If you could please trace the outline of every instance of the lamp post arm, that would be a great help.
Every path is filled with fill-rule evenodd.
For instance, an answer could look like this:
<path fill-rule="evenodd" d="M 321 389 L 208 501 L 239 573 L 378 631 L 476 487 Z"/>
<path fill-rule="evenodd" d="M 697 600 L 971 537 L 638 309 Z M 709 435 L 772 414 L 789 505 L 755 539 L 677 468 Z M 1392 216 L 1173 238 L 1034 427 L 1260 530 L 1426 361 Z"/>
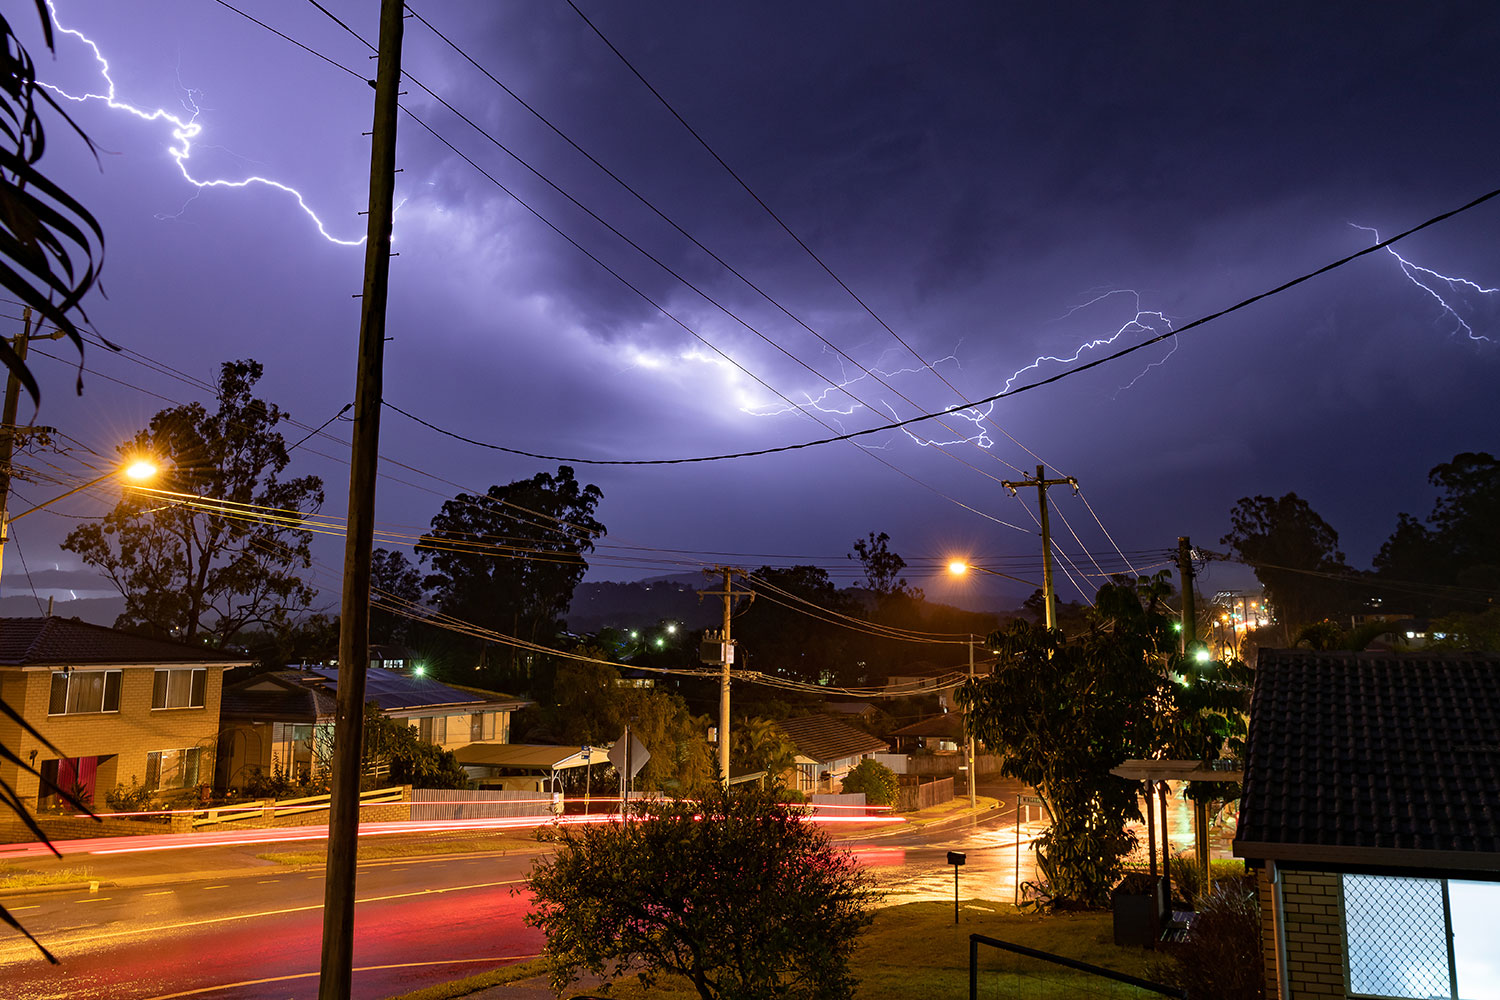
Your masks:
<path fill-rule="evenodd" d="M 117 474 L 116 470 L 111 470 L 103 475 L 13 516 L 5 518 L 6 525 L 28 515 L 107 480 Z"/>

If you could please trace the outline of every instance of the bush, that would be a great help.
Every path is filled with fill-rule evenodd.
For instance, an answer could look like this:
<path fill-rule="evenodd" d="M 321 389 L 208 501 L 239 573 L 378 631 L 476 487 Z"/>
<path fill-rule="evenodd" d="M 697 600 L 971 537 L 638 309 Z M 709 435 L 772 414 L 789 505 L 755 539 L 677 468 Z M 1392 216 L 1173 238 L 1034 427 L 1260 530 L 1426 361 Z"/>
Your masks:
<path fill-rule="evenodd" d="M 133 776 L 131 785 L 118 784 L 114 789 L 105 792 L 105 801 L 109 811 L 119 813 L 129 813 L 145 811 L 151 804 L 153 799 L 152 791 L 140 785 Z"/>
<path fill-rule="evenodd" d="M 1260 909 L 1252 878 L 1219 881 L 1212 893 L 1201 897 L 1187 937 L 1183 942 L 1164 944 L 1163 949 L 1175 962 L 1161 963 L 1155 970 L 1156 977 L 1187 991 L 1189 996 L 1229 1000 L 1263 1000 L 1265 983 L 1260 924 Z"/>
<path fill-rule="evenodd" d="M 846 775 L 842 783 L 841 790 L 845 793 L 864 793 L 867 803 L 877 805 L 893 805 L 897 799 L 899 787 L 899 780 L 894 772 L 888 767 L 868 757 Z"/>
<path fill-rule="evenodd" d="M 525 922 L 546 933 L 544 956 L 554 991 L 561 995 L 582 969 L 609 980 L 633 970 L 648 990 L 664 973 L 685 976 L 706 1000 L 849 1000 L 856 982 L 847 967 L 858 933 L 873 920 L 869 910 L 875 899 L 866 874 L 848 853 L 835 848 L 827 834 L 762 789 L 741 786 L 728 794 L 716 787 L 698 801 L 659 800 L 643 803 L 641 816 L 616 823 L 561 828 L 557 853 L 536 861 L 526 881 L 535 903 Z"/>
<path fill-rule="evenodd" d="M 1201 871 L 1194 855 L 1189 853 L 1171 857 L 1171 870 L 1173 897 L 1186 901 L 1191 907 L 1199 897 L 1204 895 L 1207 888 L 1202 885 Z M 1242 880 L 1246 875 L 1243 859 L 1210 859 L 1210 880 L 1216 886 L 1222 882 Z"/>

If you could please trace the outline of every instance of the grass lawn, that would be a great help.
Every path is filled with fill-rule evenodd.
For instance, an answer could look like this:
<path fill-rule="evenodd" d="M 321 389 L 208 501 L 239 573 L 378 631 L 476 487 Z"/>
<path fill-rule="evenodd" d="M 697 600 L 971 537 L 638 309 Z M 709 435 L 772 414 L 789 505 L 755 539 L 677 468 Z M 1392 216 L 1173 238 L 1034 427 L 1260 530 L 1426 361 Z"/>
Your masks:
<path fill-rule="evenodd" d="M 358 843 L 358 859 L 362 861 L 430 855 L 476 853 L 503 853 L 533 851 L 550 845 L 539 844 L 531 833 L 512 834 L 483 834 L 459 838 L 439 833 L 430 837 L 362 837 Z M 326 847 L 314 849 L 257 854 L 260 859 L 287 865 L 323 864 L 326 860 Z"/>
<path fill-rule="evenodd" d="M 15 891 L 57 885 L 83 883 L 90 881 L 92 877 L 91 870 L 87 868 L 69 868 L 46 871 L 36 871 L 12 867 L 0 867 L 0 891 Z"/>
<path fill-rule="evenodd" d="M 968 937 L 977 933 L 1148 979 L 1153 953 L 1113 946 L 1111 914 L 1094 913 L 1041 916 L 1019 913 L 1011 905 L 974 900 L 961 904 L 960 923 L 955 927 L 951 903 L 911 903 L 879 909 L 850 963 L 860 982 L 856 995 L 860 1000 L 962 1000 L 968 996 Z M 1148 995 L 1111 982 L 988 949 L 980 949 L 980 997 L 1048 1000 L 1089 996 L 1144 998 Z M 409 994 L 399 1000 L 450 1000 L 493 985 L 542 973 L 540 962 L 531 962 L 424 992 Z M 685 980 L 664 980 L 648 991 L 632 979 L 621 979 L 609 991 L 623 1000 L 695 1000 L 699 996 Z"/>

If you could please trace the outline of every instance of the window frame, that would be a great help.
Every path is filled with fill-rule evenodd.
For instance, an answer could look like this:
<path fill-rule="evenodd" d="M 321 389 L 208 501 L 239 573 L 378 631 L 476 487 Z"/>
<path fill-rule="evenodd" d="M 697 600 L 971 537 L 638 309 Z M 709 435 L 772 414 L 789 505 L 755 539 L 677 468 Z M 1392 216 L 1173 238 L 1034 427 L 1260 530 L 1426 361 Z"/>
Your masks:
<path fill-rule="evenodd" d="M 119 714 L 120 704 L 123 672 L 121 668 L 85 669 L 64 668 L 50 671 L 48 717 L 57 718 L 73 715 Z M 90 677 L 103 674 L 103 683 L 100 688 L 99 707 L 82 709 L 70 707 L 70 703 L 74 700 L 74 690 L 75 678 Z M 63 681 L 62 711 L 54 711 L 59 680 Z M 113 699 L 113 707 L 109 706 Z"/>
<path fill-rule="evenodd" d="M 207 667 L 157 667 L 153 672 L 152 700 L 151 707 L 152 711 L 206 709 Z M 188 674 L 186 704 L 173 704 L 173 675 Z"/>
<path fill-rule="evenodd" d="M 150 791 L 179 791 L 193 788 L 201 783 L 205 754 L 204 747 L 195 746 L 184 748 L 171 748 L 147 752 L 146 778 L 145 785 Z M 177 765 L 177 771 L 182 777 L 182 783 L 164 787 L 161 782 L 162 757 L 167 754 L 181 755 L 181 760 Z M 187 781 L 190 771 L 193 780 Z"/>
<path fill-rule="evenodd" d="M 1347 881 L 1350 877 L 1367 878 L 1396 878 L 1437 883 L 1441 900 L 1443 931 L 1445 937 L 1449 993 L 1447 1000 L 1461 1000 L 1462 996 L 1459 980 L 1459 965 L 1455 945 L 1455 930 L 1453 908 L 1450 896 L 1450 882 L 1487 882 L 1500 888 L 1500 881 L 1485 879 L 1442 877 L 1422 875 L 1391 875 L 1368 872 L 1344 872 L 1339 875 L 1338 911 L 1345 994 L 1353 1000 L 1412 1000 L 1412 998 L 1395 995 L 1355 992 L 1347 902 Z"/>

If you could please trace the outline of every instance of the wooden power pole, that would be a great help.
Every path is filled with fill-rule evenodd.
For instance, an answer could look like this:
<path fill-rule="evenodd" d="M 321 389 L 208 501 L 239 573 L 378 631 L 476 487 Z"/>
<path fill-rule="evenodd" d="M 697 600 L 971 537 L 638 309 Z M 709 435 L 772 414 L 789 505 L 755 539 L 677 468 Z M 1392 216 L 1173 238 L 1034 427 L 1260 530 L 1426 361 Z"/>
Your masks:
<path fill-rule="evenodd" d="M 724 789 L 729 788 L 730 768 L 730 671 L 734 656 L 732 633 L 733 600 L 736 595 L 732 588 L 733 575 L 737 572 L 742 572 L 731 567 L 720 566 L 704 572 L 723 574 L 724 589 L 720 592 L 705 591 L 700 593 L 704 596 L 718 596 L 723 598 L 722 630 L 715 642 L 706 642 L 705 645 L 717 644 L 719 648 L 715 661 L 720 665 L 718 754 L 720 778 Z"/>
<path fill-rule="evenodd" d="M 1197 620 L 1196 615 L 1194 570 L 1192 560 L 1192 548 L 1188 536 L 1179 536 L 1177 558 L 1182 592 L 1181 651 L 1184 656 L 1188 655 L 1197 639 L 1196 628 Z"/>
<path fill-rule="evenodd" d="M 351 989 L 362 729 L 369 650 L 368 639 L 371 559 L 380 413 L 383 389 L 383 353 L 392 225 L 397 124 L 404 0 L 382 0 L 372 142 L 367 239 L 353 427 L 339 650 L 332 792 L 327 856 L 319 1000 L 349 1000 Z"/>
<path fill-rule="evenodd" d="M 1071 485 L 1076 493 L 1079 487 L 1075 477 L 1045 479 L 1045 466 L 1038 464 L 1035 478 L 1024 478 L 1020 481 L 1003 480 L 1000 484 L 1014 495 L 1019 488 L 1034 487 L 1038 490 L 1043 561 L 1043 592 L 1045 608 L 1045 624 L 1048 629 L 1056 628 L 1056 617 L 1049 521 L 1049 509 L 1046 494 L 1047 487 L 1057 485 Z"/>
<path fill-rule="evenodd" d="M 19 408 L 20 380 L 13 369 L 8 375 L 2 408 L 0 408 L 0 570 L 3 570 L 3 554 L 9 535 L 8 497 L 12 479 L 14 449 L 27 435 L 36 431 L 35 427 L 19 428 L 16 423 Z M 44 336 L 32 331 L 32 309 L 28 306 L 23 309 L 22 332 L 10 341 L 18 362 L 24 362 L 30 341 L 40 339 L 59 339 L 65 335 L 60 329 Z"/>

